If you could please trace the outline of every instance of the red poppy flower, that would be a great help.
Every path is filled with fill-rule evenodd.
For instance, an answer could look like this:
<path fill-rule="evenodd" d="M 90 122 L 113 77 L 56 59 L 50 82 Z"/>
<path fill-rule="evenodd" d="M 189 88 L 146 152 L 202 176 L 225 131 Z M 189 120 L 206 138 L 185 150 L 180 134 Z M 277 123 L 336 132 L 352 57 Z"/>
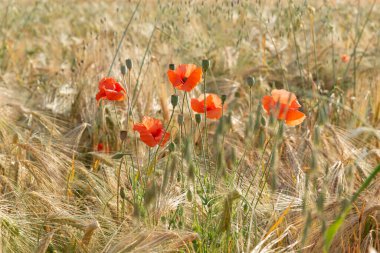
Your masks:
<path fill-rule="evenodd" d="M 341 61 L 345 63 L 349 62 L 350 57 L 348 55 L 344 54 L 341 56 Z"/>
<path fill-rule="evenodd" d="M 102 99 L 105 99 L 115 101 L 120 101 L 124 100 L 126 93 L 125 89 L 113 78 L 111 77 L 105 77 L 99 81 L 99 85 L 98 87 L 99 91 L 96 96 L 96 100 L 98 101 Z"/>
<path fill-rule="evenodd" d="M 219 119 L 222 115 L 222 110 L 223 104 L 222 106 L 222 101 L 216 94 L 206 93 L 206 105 L 207 115 L 206 113 L 207 118 L 214 119 Z M 204 99 L 204 94 L 203 94 L 197 99 L 193 98 L 192 100 L 191 98 L 191 107 L 195 112 L 200 113 L 204 113 L 205 106 Z"/>
<path fill-rule="evenodd" d="M 169 139 L 170 135 L 169 133 L 165 133 L 165 129 L 164 129 L 161 121 L 157 119 L 145 116 L 144 115 L 142 122 L 143 123 L 140 123 L 134 124 L 133 129 L 134 131 L 138 131 L 140 134 L 140 139 L 146 144 L 151 147 L 155 146 L 161 142 L 160 146 L 164 146 L 165 144 Z M 162 137 L 164 139 L 161 141 Z"/>
<path fill-rule="evenodd" d="M 110 151 L 109 146 L 107 145 L 104 147 L 103 143 L 99 142 L 101 143 L 98 143 L 97 147 L 97 151 L 100 152 L 109 153 Z"/>
<path fill-rule="evenodd" d="M 167 73 L 169 79 L 172 84 L 176 89 L 185 91 L 189 92 L 201 81 L 202 77 L 202 68 L 197 66 L 193 64 L 181 64 L 174 70 L 168 70 Z"/>
<path fill-rule="evenodd" d="M 305 118 L 305 114 L 297 110 L 302 106 L 298 102 L 296 97 L 294 93 L 289 92 L 283 89 L 279 90 L 276 89 L 271 91 L 271 96 L 264 96 L 262 100 L 263 107 L 268 114 L 272 113 L 278 118 L 276 119 L 285 120 L 285 123 L 289 126 L 295 126 L 301 124 Z"/>

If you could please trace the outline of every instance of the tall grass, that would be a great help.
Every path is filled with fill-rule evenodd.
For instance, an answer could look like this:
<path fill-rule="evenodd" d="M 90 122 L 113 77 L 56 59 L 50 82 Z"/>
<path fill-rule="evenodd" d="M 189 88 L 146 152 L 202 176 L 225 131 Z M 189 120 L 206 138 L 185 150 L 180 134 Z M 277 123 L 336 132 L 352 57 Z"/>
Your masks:
<path fill-rule="evenodd" d="M 380 250 L 379 227 L 379 187 L 380 139 L 379 6 L 376 2 L 350 1 L 172 1 L 120 1 L 114 2 L 90 1 L 21 1 L 0 1 L 0 236 L 0 247 L 3 252 L 277 252 L 364 252 L 370 249 Z M 260 99 L 274 88 L 295 92 L 307 118 L 300 126 L 290 127 L 265 113 Z M 201 67 L 204 59 L 210 61 L 207 75 L 193 92 L 185 93 L 174 90 L 166 75 L 169 64 L 193 63 Z M 150 148 L 140 141 L 132 126 L 146 115 L 162 119 L 171 138 L 165 146 Z M 209 92 L 224 96 L 226 106 L 220 120 L 204 120 L 208 113 L 195 115 L 190 106 L 190 99 Z M 126 89 L 128 98 L 123 102 L 96 102 L 95 97 L 99 80 L 106 75 L 114 76 Z M 347 64 L 340 59 L 343 53 L 351 57 Z M 171 106 L 171 97 L 178 96 L 178 105 Z"/>

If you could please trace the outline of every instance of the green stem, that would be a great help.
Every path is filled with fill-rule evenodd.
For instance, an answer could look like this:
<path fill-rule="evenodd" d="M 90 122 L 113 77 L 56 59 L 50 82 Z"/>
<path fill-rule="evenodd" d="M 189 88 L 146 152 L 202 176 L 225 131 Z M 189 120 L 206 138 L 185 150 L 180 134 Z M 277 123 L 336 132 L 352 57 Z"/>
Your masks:
<path fill-rule="evenodd" d="M 361 186 L 355 193 L 351 198 L 349 204 L 342 210 L 340 214 L 337 218 L 324 233 L 324 243 L 323 252 L 328 252 L 331 245 L 336 235 L 344 221 L 346 217 L 349 213 L 351 209 L 353 204 L 358 198 L 361 193 L 369 186 L 372 181 L 380 171 L 380 164 L 378 164 L 374 169 L 372 172 L 366 179 Z"/>
<path fill-rule="evenodd" d="M 108 72 L 108 76 L 110 75 L 114 64 L 120 49 L 123 41 L 125 37 L 129 27 L 138 9 L 141 2 L 141 0 L 139 0 L 139 1 L 136 6 L 133 12 L 125 29 L 124 30 L 123 34 L 118 44 L 118 46 L 115 53 L 111 64 Z"/>
<path fill-rule="evenodd" d="M 133 109 L 133 108 L 137 101 L 137 96 L 140 91 L 141 87 L 140 83 L 140 79 L 142 71 L 145 61 L 147 55 L 153 38 L 154 33 L 156 29 L 156 26 L 155 26 L 150 36 L 147 47 L 146 47 L 142 61 L 140 65 L 139 72 L 137 79 L 136 84 L 134 88 L 132 99 L 131 109 Z"/>
<path fill-rule="evenodd" d="M 117 194 L 116 192 L 117 196 L 117 207 L 116 218 L 118 222 L 119 219 L 119 204 L 120 188 L 120 179 L 122 163 L 124 158 L 123 157 L 120 161 L 120 162 L 117 172 Z"/>
<path fill-rule="evenodd" d="M 167 132 L 174 115 L 175 108 L 174 106 L 168 123 L 164 133 L 163 134 L 163 135 L 160 141 L 152 159 L 149 159 L 150 163 L 149 161 L 148 168 L 151 166 L 151 162 L 154 162 L 154 168 L 153 172 L 155 171 L 156 163 L 155 161 L 159 150 L 164 139 L 165 135 Z"/>
<path fill-rule="evenodd" d="M 203 142 L 204 146 L 203 151 L 205 167 L 205 168 L 207 172 L 207 164 L 206 157 L 207 157 L 206 153 L 208 153 L 207 144 L 208 140 L 207 131 L 207 112 L 206 95 L 206 81 L 207 71 L 205 71 L 204 80 L 204 85 L 203 89 L 204 97 L 204 120 L 205 124 L 204 129 L 204 138 Z"/>

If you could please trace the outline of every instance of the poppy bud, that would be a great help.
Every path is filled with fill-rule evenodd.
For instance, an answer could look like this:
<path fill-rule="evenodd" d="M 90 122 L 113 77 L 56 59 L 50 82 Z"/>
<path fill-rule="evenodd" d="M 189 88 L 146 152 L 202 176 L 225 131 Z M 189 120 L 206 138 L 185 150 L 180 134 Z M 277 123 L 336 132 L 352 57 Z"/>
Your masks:
<path fill-rule="evenodd" d="M 169 151 L 172 152 L 175 150 L 175 145 L 172 141 L 168 146 L 169 146 Z"/>
<path fill-rule="evenodd" d="M 318 163 L 317 152 L 312 152 L 312 155 L 310 163 L 310 169 L 314 171 L 318 168 Z"/>
<path fill-rule="evenodd" d="M 126 74 L 126 67 L 123 63 L 120 68 L 121 74 L 124 75 Z"/>
<path fill-rule="evenodd" d="M 259 148 L 263 148 L 265 143 L 266 139 L 265 131 L 262 129 L 260 129 L 258 140 L 258 146 Z"/>
<path fill-rule="evenodd" d="M 319 145 L 320 141 L 320 129 L 318 125 L 317 125 L 314 130 L 314 132 L 313 141 L 315 145 Z"/>
<path fill-rule="evenodd" d="M 122 199 L 126 199 L 125 190 L 124 192 L 124 187 L 121 187 L 120 190 L 120 196 Z"/>
<path fill-rule="evenodd" d="M 198 125 L 201 121 L 201 114 L 195 114 L 195 119 Z"/>
<path fill-rule="evenodd" d="M 171 63 L 170 65 L 169 63 L 169 68 L 170 70 L 174 70 L 175 68 L 175 64 Z"/>
<path fill-rule="evenodd" d="M 192 200 L 192 196 L 193 198 L 191 190 L 189 189 L 187 192 L 186 196 L 188 201 L 191 202 Z"/>
<path fill-rule="evenodd" d="M 122 141 L 126 140 L 127 136 L 127 131 L 125 130 L 121 130 L 120 133 L 120 138 Z"/>
<path fill-rule="evenodd" d="M 171 95 L 171 103 L 173 107 L 173 108 L 177 106 L 178 102 L 178 95 Z"/>
<path fill-rule="evenodd" d="M 261 125 L 264 126 L 266 125 L 266 121 L 264 117 L 261 116 Z"/>
<path fill-rule="evenodd" d="M 249 87 L 252 87 L 256 82 L 255 78 L 254 78 L 250 76 L 249 76 L 246 81 Z"/>
<path fill-rule="evenodd" d="M 221 97 L 222 102 L 223 106 L 226 100 L 227 96 L 227 95 L 223 94 Z"/>
<path fill-rule="evenodd" d="M 184 121 L 184 117 L 183 114 L 179 114 L 177 120 L 178 124 L 181 125 L 182 125 Z"/>
<path fill-rule="evenodd" d="M 130 59 L 126 59 L 126 65 L 129 71 L 130 70 L 131 70 L 133 66 L 132 60 Z"/>
<path fill-rule="evenodd" d="M 248 210 L 248 205 L 245 203 L 244 202 L 243 208 L 244 212 L 247 212 Z"/>
<path fill-rule="evenodd" d="M 202 66 L 203 72 L 207 72 L 208 69 L 210 65 L 210 60 L 204 59 L 206 60 L 202 60 Z"/>
<path fill-rule="evenodd" d="M 193 164 L 190 164 L 188 172 L 188 178 L 192 181 L 194 181 L 195 172 L 195 168 Z M 190 199 L 189 201 L 191 201 Z"/>
<path fill-rule="evenodd" d="M 227 117 L 227 121 L 226 121 L 229 126 L 232 126 L 232 112 L 229 112 L 228 116 Z"/>
<path fill-rule="evenodd" d="M 190 138 L 187 138 L 184 143 L 185 145 L 183 149 L 183 156 L 185 160 L 189 163 L 192 163 L 193 160 L 192 155 L 192 149 L 193 151 Z"/>

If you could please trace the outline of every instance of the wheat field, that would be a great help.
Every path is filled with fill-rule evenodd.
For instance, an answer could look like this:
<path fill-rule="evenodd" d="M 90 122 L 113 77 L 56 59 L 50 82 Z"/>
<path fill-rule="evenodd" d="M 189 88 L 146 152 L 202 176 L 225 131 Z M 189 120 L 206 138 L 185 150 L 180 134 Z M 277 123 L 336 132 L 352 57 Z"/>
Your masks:
<path fill-rule="evenodd" d="M 123 0 L 113 1 L 0 0 L 0 252 L 111 252 L 380 252 L 380 138 L 380 6 L 377 0 L 338 1 L 246 0 Z"/>

